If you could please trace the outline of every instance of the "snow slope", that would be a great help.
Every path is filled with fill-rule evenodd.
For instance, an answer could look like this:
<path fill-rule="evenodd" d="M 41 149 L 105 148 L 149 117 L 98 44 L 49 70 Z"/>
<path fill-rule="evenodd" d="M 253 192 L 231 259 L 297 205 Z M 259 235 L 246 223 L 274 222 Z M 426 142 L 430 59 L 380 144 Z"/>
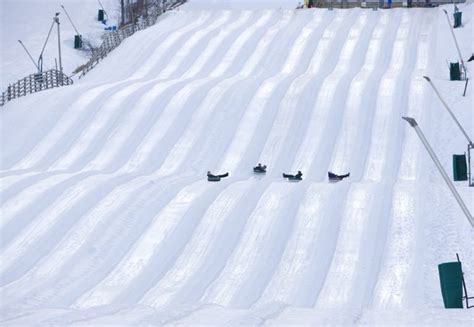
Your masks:
<path fill-rule="evenodd" d="M 436 264 L 455 260 L 456 251 L 461 257 L 468 287 L 474 287 L 474 233 L 413 131 L 400 117 L 406 115 L 415 117 L 448 172 L 452 154 L 465 152 L 465 141 L 422 76 L 430 75 L 458 115 L 470 135 L 474 135 L 472 83 L 463 98 L 464 82 L 449 82 L 445 59 L 456 60 L 456 52 L 443 13 L 439 9 L 349 10 L 292 10 L 289 1 L 270 7 L 269 2 L 257 1 L 258 5 L 236 1 L 220 6 L 214 1 L 194 1 L 164 15 L 157 25 L 132 36 L 80 81 L 69 87 L 42 92 L 10 102 L 1 110 L 1 155 L 0 320 L 3 325 L 210 324 L 407 325 L 472 325 L 473 310 L 443 310 Z M 465 27 L 457 31 L 465 58 L 472 52 L 472 4 L 462 5 Z M 462 181 L 455 185 L 472 212 L 474 208 L 474 192 Z M 351 178 L 335 184 L 327 182 L 327 170 L 339 173 L 351 172 Z M 206 171 L 229 172 L 231 176 L 218 183 L 206 182 Z M 301 183 L 289 183 L 281 178 L 281 173 L 299 171 L 304 173 Z M 269 166 L 266 176 L 255 176 L 251 169 L 259 161 Z"/>

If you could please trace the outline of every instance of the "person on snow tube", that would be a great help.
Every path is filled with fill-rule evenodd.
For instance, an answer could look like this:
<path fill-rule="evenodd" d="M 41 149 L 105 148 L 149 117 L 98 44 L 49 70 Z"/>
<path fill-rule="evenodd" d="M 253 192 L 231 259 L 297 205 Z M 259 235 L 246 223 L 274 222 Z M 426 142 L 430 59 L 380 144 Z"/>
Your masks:
<path fill-rule="evenodd" d="M 283 177 L 286 178 L 288 178 L 290 180 L 302 180 L 302 175 L 303 175 L 301 171 L 298 171 L 298 173 L 294 175 L 290 174 L 283 173 Z"/>
<path fill-rule="evenodd" d="M 257 163 L 259 164 L 255 167 L 253 169 L 255 173 L 265 173 L 266 171 L 267 166 L 265 165 L 260 164 L 262 163 Z"/>
<path fill-rule="evenodd" d="M 328 172 L 328 176 L 329 180 L 334 181 L 339 181 L 350 176 L 350 173 L 344 174 L 345 175 L 340 175 L 330 172 Z"/>
<path fill-rule="evenodd" d="M 221 178 L 224 178 L 229 176 L 229 174 L 228 172 L 224 174 L 216 175 L 212 174 L 209 170 L 207 173 L 208 181 L 220 181 Z"/>

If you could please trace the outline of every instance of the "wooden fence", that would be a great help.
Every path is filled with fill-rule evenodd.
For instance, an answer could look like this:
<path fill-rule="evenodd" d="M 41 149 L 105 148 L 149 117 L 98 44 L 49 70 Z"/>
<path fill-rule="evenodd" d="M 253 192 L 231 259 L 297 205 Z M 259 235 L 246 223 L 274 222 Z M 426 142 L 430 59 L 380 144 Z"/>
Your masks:
<path fill-rule="evenodd" d="M 354 8 L 356 7 L 377 9 L 380 8 L 388 8 L 388 0 L 367 0 L 363 1 L 359 0 L 313 0 L 314 6 L 321 8 Z M 435 7 L 439 5 L 453 3 L 453 1 L 456 3 L 462 3 L 466 0 L 391 0 L 391 8 L 400 7 Z"/>
<path fill-rule="evenodd" d="M 7 102 L 13 99 L 44 90 L 73 84 L 73 80 L 59 70 L 53 69 L 44 72 L 32 74 L 20 80 L 13 84 L 10 84 L 4 92 L 2 92 L 0 99 L 0 106 L 3 106 Z"/>

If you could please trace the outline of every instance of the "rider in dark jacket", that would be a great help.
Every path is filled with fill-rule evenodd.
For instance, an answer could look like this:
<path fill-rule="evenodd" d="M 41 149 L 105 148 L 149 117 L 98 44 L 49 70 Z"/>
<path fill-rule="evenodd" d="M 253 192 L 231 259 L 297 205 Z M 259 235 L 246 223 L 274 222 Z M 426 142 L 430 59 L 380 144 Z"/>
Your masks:
<path fill-rule="evenodd" d="M 230 176 L 229 175 L 229 173 L 228 172 L 224 174 L 216 175 L 212 174 L 209 170 L 207 173 L 207 177 L 215 178 L 216 177 L 222 178 Z"/>
<path fill-rule="evenodd" d="M 342 175 L 335 174 L 331 172 L 328 172 L 328 176 L 329 180 L 337 180 L 339 181 L 345 178 L 350 176 L 350 173 L 349 173 Z"/>

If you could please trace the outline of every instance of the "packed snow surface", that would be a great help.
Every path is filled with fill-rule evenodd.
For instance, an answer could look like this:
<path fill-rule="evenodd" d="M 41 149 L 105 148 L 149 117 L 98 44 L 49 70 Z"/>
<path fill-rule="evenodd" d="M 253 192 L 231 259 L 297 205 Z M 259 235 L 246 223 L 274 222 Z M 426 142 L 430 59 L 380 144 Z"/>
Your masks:
<path fill-rule="evenodd" d="M 474 137 L 473 83 L 463 98 L 464 81 L 450 82 L 446 62 L 457 61 L 458 56 L 442 9 L 344 10 L 294 10 L 295 1 L 232 1 L 193 1 L 163 15 L 157 24 L 128 38 L 92 71 L 69 87 L 45 91 L 12 101 L 1 108 L 0 325 L 64 325 L 257 324 L 473 326 L 474 310 L 444 310 L 436 265 L 461 258 L 467 286 L 474 295 L 474 233 L 417 136 L 401 116 L 414 117 L 448 173 L 452 176 L 452 154 L 464 154 L 467 142 L 423 76 L 430 76 L 469 134 Z M 465 61 L 473 51 L 473 4 L 461 5 L 464 27 L 455 30 Z M 17 46 L 15 51 L 2 45 L 2 68 L 28 60 Z M 470 210 L 474 213 L 474 189 L 458 181 L 455 186 Z M 293 184 L 282 178 L 282 172 L 293 173 L 303 171 L 303 181 Z M 217 184 L 206 181 L 206 171 L 229 174 Z M 351 176 L 336 184 L 327 181 L 327 171 Z M 266 175 L 255 175 L 251 168 L 260 162 L 269 166 Z M 14 27 L 26 31 L 29 26 L 11 21 Z M 2 22 L 2 34 L 9 32 Z"/>

